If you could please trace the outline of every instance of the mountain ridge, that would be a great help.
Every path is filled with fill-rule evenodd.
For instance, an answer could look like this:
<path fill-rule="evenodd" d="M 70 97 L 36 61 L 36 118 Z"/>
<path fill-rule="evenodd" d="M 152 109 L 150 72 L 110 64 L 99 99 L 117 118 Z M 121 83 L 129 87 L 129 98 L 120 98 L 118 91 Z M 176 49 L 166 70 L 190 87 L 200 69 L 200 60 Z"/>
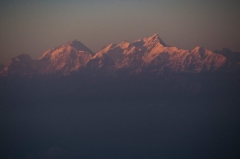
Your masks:
<path fill-rule="evenodd" d="M 20 55 L 11 59 L 0 72 L 1 76 L 21 75 L 21 76 L 37 74 L 52 74 L 69 75 L 73 72 L 80 72 L 85 69 L 92 71 L 102 70 L 108 74 L 114 74 L 119 71 L 123 70 L 127 70 L 127 74 L 136 74 L 150 72 L 156 74 L 161 74 L 167 71 L 174 72 L 181 72 L 196 73 L 208 71 L 218 71 L 222 70 L 230 72 L 235 71 L 240 69 L 240 54 L 235 53 L 226 48 L 221 51 L 211 51 L 202 47 L 198 46 L 191 50 L 186 50 L 171 46 L 169 46 L 160 38 L 158 34 L 154 34 L 154 35 L 137 40 L 133 42 L 123 41 L 117 45 L 112 43 L 104 47 L 96 53 L 92 52 L 88 47 L 76 39 L 67 43 L 51 49 L 44 52 L 42 56 L 37 60 L 33 59 L 28 55 Z"/>

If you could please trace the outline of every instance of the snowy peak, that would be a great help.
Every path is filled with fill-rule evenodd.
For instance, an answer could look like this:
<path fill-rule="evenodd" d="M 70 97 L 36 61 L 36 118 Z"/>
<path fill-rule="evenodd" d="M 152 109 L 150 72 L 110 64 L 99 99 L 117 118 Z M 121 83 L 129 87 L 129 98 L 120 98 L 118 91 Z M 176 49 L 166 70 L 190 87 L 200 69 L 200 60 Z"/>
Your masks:
<path fill-rule="evenodd" d="M 102 48 L 102 50 L 108 50 L 113 48 L 117 45 L 113 43 L 110 44 Z"/>
<path fill-rule="evenodd" d="M 79 41 L 75 40 L 73 41 L 71 41 L 63 45 L 56 47 L 45 52 L 41 58 L 40 57 L 40 61 L 41 59 L 50 60 L 50 59 L 52 60 L 58 58 L 60 56 L 62 56 L 67 55 L 71 53 L 73 56 L 71 57 L 74 57 L 74 53 L 73 52 L 77 53 L 78 52 L 84 52 L 91 55 L 94 55 L 94 53 L 87 47 Z"/>
<path fill-rule="evenodd" d="M 79 41 L 75 40 L 67 43 L 63 45 L 57 47 L 50 50 L 46 51 L 40 59 L 45 66 L 42 70 L 43 73 L 47 73 L 60 72 L 65 75 L 70 74 L 71 71 L 75 71 L 82 67 L 91 59 L 94 54 L 92 51 Z"/>
<path fill-rule="evenodd" d="M 123 40 L 120 44 L 116 45 L 123 49 L 125 49 L 129 47 L 130 43 L 129 42 L 124 40 L 124 42 Z"/>
<path fill-rule="evenodd" d="M 194 48 L 191 52 L 193 54 L 200 56 L 202 58 L 204 58 L 208 56 L 213 56 L 218 54 L 215 54 L 211 51 L 207 49 L 206 49 L 203 47 L 198 46 Z"/>
<path fill-rule="evenodd" d="M 205 48 L 200 46 L 196 46 L 192 51 L 193 52 L 204 52 L 206 49 Z"/>
<path fill-rule="evenodd" d="M 151 45 L 155 44 L 156 46 L 156 44 L 160 45 L 164 47 L 168 47 L 167 46 L 159 36 L 158 34 L 155 34 L 149 37 L 144 38 L 143 40 L 145 43 L 145 45 Z"/>
<path fill-rule="evenodd" d="M 75 39 L 75 40 L 68 42 L 66 45 L 70 46 L 80 51 L 84 51 L 89 52 L 92 56 L 94 54 L 91 50 L 79 41 Z"/>

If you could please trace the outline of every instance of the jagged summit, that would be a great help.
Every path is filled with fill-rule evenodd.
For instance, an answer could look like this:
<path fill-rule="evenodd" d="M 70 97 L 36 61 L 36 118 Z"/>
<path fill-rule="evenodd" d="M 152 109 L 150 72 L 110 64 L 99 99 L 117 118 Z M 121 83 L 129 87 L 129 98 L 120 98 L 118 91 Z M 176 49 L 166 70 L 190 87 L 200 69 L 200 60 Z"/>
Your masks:
<path fill-rule="evenodd" d="M 93 52 L 87 47 L 79 41 L 75 39 L 75 40 L 69 42 L 65 45 L 68 45 L 72 47 L 77 49 L 78 50 L 82 51 L 86 51 L 93 55 L 95 53 Z"/>
<path fill-rule="evenodd" d="M 160 38 L 158 34 L 153 34 L 152 36 L 144 38 L 143 41 L 148 44 L 159 44 L 163 46 L 163 47 L 167 47 L 169 45 L 166 45 L 164 41 Z"/>
<path fill-rule="evenodd" d="M 106 52 L 110 50 L 111 49 L 115 48 L 117 45 L 118 44 L 111 43 L 111 44 L 104 46 L 101 50 L 101 52 Z"/>
<path fill-rule="evenodd" d="M 63 56 L 66 55 L 66 56 L 71 52 L 85 52 L 93 56 L 94 54 L 94 52 L 93 52 L 87 47 L 82 43 L 79 41 L 75 39 L 76 40 L 70 41 L 67 43 L 54 48 L 47 51 L 43 53 L 43 54 L 40 58 L 40 60 L 44 59 L 46 60 L 55 59 L 59 57 L 59 56 Z"/>
<path fill-rule="evenodd" d="M 112 43 L 103 47 L 102 48 L 101 50 L 108 49 L 110 49 L 116 46 L 117 44 Z"/>
<path fill-rule="evenodd" d="M 192 51 L 193 52 L 199 52 L 200 51 L 201 52 L 207 50 L 205 48 L 200 46 L 196 46 Z"/>
<path fill-rule="evenodd" d="M 43 69 L 42 70 L 43 73 L 47 73 L 60 72 L 64 74 L 65 75 L 70 74 L 71 71 L 75 71 L 82 67 L 91 59 L 94 54 L 91 50 L 79 41 L 75 40 L 74 40 L 62 45 L 56 47 L 45 52 L 43 55 L 39 60 L 42 61 L 43 65 L 45 65 Z"/>
<path fill-rule="evenodd" d="M 119 44 L 116 46 L 122 47 L 120 48 L 124 49 L 128 47 L 129 47 L 130 44 L 131 43 L 125 40 L 123 41 Z"/>

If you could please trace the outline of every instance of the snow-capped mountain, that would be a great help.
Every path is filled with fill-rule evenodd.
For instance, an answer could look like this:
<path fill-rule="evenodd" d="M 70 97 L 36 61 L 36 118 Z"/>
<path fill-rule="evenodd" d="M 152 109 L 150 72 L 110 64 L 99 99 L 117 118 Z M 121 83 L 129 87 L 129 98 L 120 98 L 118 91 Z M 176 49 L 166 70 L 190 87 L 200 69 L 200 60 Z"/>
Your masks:
<path fill-rule="evenodd" d="M 157 34 L 152 35 L 154 36 L 144 38 L 131 43 L 124 41 L 119 44 L 111 44 L 107 46 L 100 51 L 88 62 L 87 66 L 95 68 L 104 68 L 109 70 L 107 71 L 112 71 L 120 69 L 127 69 L 133 73 L 139 73 L 143 71 L 162 73 L 165 71 L 178 72 L 191 72 L 214 71 L 220 69 L 225 65 L 226 59 L 225 55 L 218 54 L 206 49 L 201 47 L 197 47 L 191 51 L 187 50 L 179 49 L 176 47 L 171 47 L 165 44 Z"/>
<path fill-rule="evenodd" d="M 5 76 L 9 75 L 13 75 L 46 74 L 59 73 L 65 75 L 67 75 L 71 73 L 69 72 L 75 71 L 82 67 L 86 65 L 87 62 L 91 59 L 94 54 L 91 50 L 81 43 L 80 41 L 75 40 L 67 43 L 63 45 L 56 47 L 45 52 L 44 53 L 40 59 L 36 60 L 32 59 L 29 55 L 24 54 L 13 58 L 10 60 L 1 72 L 1 75 Z"/>
<path fill-rule="evenodd" d="M 49 74 L 58 73 L 62 75 L 68 75 L 72 72 L 88 69 L 90 74 L 92 70 L 96 71 L 101 70 L 110 75 L 122 70 L 129 74 L 151 73 L 156 74 L 161 74 L 165 72 L 186 72 L 193 73 L 211 71 L 218 71 L 222 70 L 227 71 L 232 71 L 239 70 L 240 66 L 240 54 L 232 52 L 228 49 L 224 49 L 221 51 L 211 51 L 202 47 L 197 47 L 190 51 L 166 45 L 160 37 L 156 34 L 152 35 L 152 36 L 137 40 L 131 43 L 127 41 L 124 41 L 118 44 L 110 44 L 106 46 L 101 50 L 95 54 L 92 51 L 79 41 L 75 40 L 49 50 L 44 53 L 40 59 L 36 60 L 32 59 L 29 55 L 20 55 L 11 59 L 9 63 L 3 69 L 0 74 L 5 76 L 10 75 L 16 75 Z"/>
<path fill-rule="evenodd" d="M 77 70 L 82 67 L 86 65 L 87 62 L 91 59 L 94 54 L 91 50 L 81 43 L 80 41 L 75 40 L 63 45 L 62 45 L 53 49 L 46 51 L 43 55 L 39 60 L 45 65 L 44 69 L 41 71 L 44 73 L 48 73 L 61 72 L 61 73 L 66 75 L 73 71 Z"/>

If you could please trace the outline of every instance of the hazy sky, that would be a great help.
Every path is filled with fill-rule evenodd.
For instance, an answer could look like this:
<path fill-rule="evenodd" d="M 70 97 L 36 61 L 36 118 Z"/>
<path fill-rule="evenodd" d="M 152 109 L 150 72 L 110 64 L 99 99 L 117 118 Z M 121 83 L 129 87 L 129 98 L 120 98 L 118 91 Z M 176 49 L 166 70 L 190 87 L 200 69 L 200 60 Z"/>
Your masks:
<path fill-rule="evenodd" d="M 0 63 L 4 64 L 12 57 L 24 53 L 30 54 L 34 58 L 39 58 L 43 52 L 47 50 L 75 39 L 79 40 L 95 52 L 99 51 L 102 47 L 110 43 L 118 43 L 124 40 L 133 41 L 153 34 L 158 33 L 165 43 L 171 46 L 175 46 L 185 49 L 192 49 L 196 46 L 202 46 L 211 50 L 220 49 L 227 47 L 234 51 L 240 52 L 240 3 L 235 0 L 173 0 L 118 0 L 104 0 L 100 1 L 94 0 L 70 0 L 66 1 L 48 0 L 35 1 L 19 0 L 6 1 L 2 0 L 0 4 Z"/>

